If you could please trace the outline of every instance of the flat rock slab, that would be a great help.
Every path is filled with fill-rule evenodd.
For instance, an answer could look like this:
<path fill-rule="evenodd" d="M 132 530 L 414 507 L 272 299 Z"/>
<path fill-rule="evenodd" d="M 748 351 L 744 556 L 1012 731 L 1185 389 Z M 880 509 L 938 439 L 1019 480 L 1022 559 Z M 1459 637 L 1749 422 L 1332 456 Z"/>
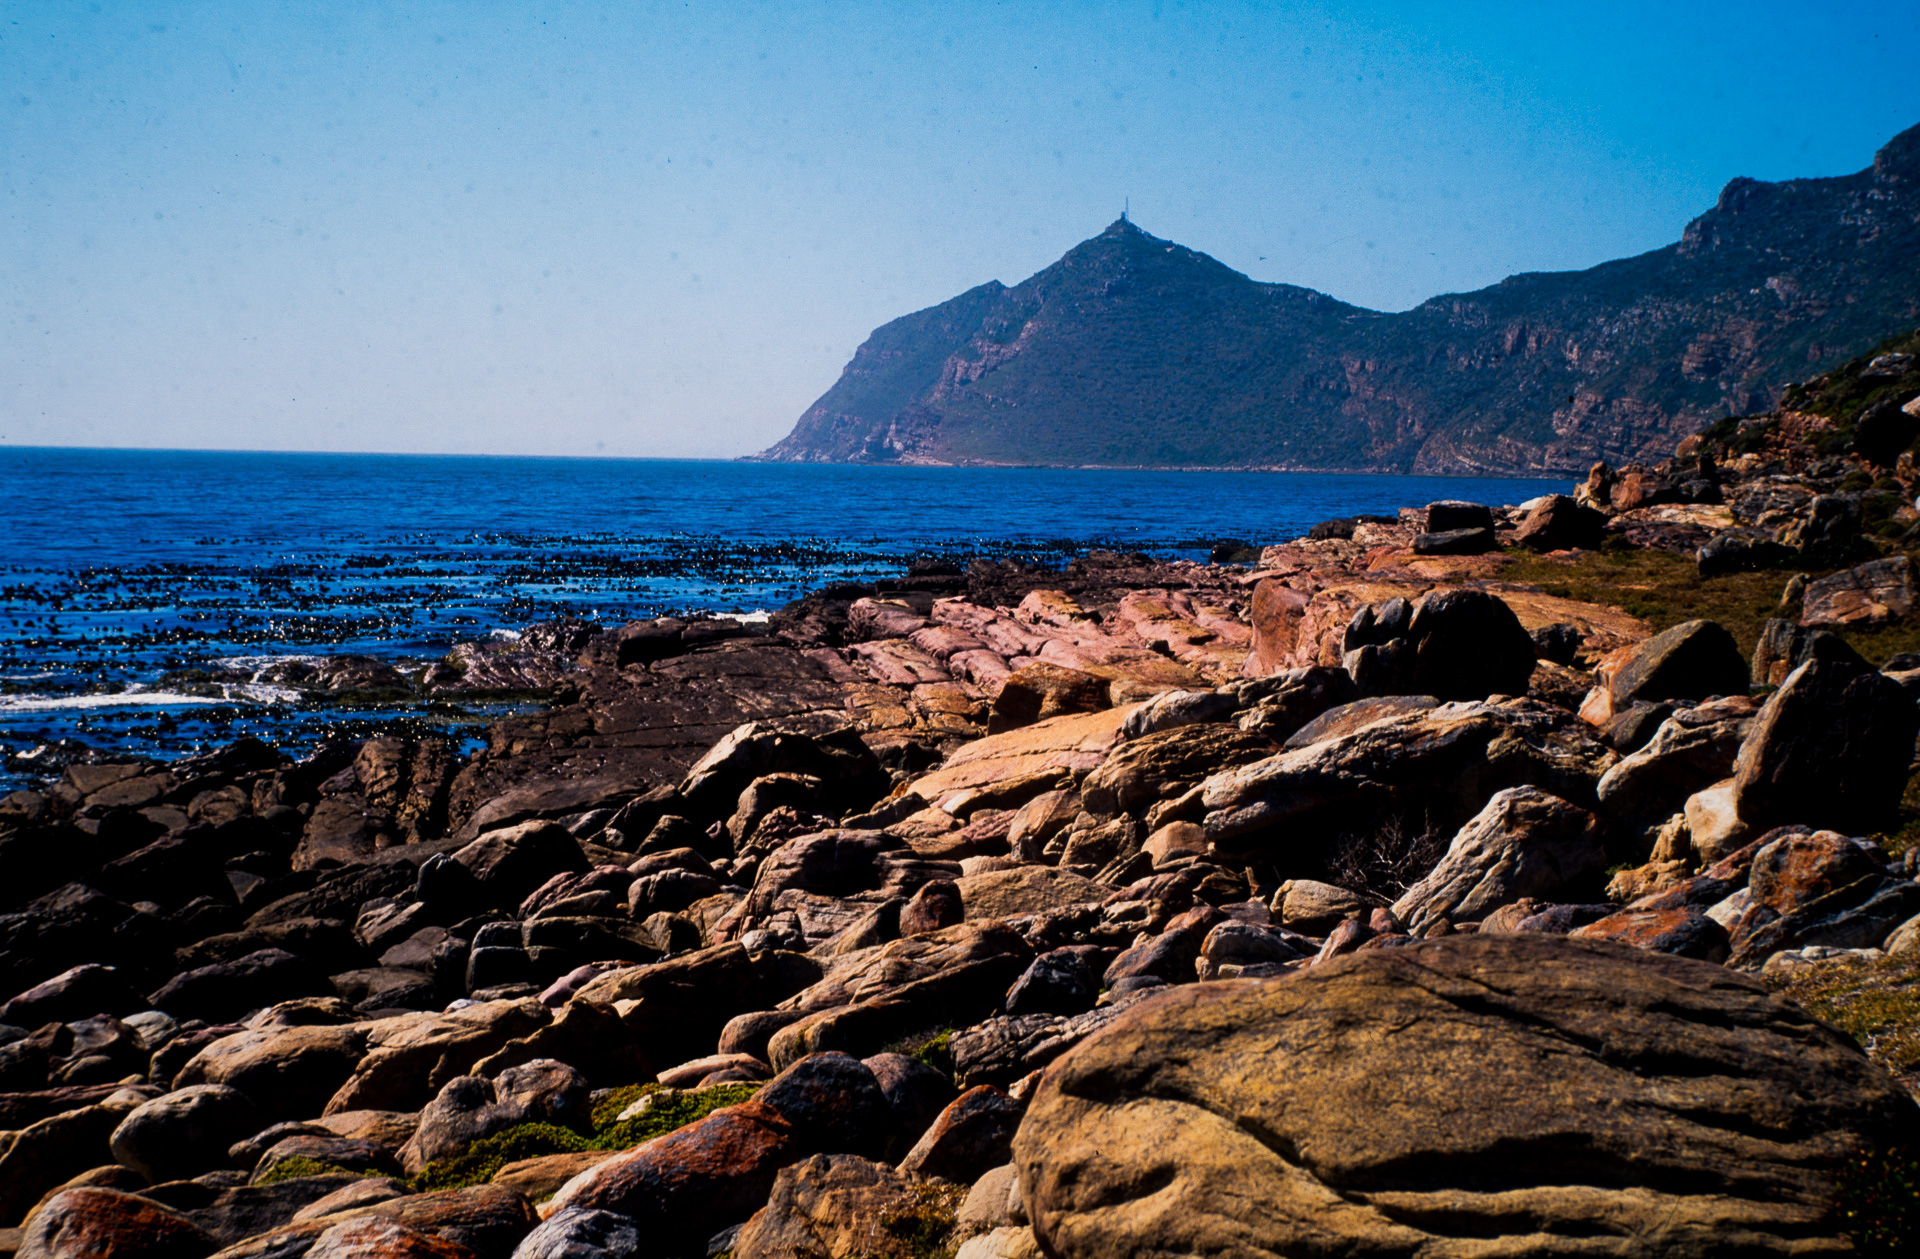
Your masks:
<path fill-rule="evenodd" d="M 915 781 L 914 789 L 923 799 L 936 800 L 947 794 L 1056 770 L 1089 770 L 1100 764 L 1113 744 L 1125 719 L 1138 705 L 1127 705 L 1096 712 L 1056 717 L 972 742 L 955 751 L 941 767 Z"/>
<path fill-rule="evenodd" d="M 1846 1253 L 1827 1170 L 1849 1150 L 1892 1143 L 1920 1120 L 1920 1108 L 1846 1039 L 1756 982 L 1703 962 L 1545 936 L 1458 937 L 1347 957 L 1281 980 L 1192 985 L 1144 1002 L 1049 1067 L 1014 1145 L 1024 1199 L 1048 1255 L 1639 1256 Z"/>

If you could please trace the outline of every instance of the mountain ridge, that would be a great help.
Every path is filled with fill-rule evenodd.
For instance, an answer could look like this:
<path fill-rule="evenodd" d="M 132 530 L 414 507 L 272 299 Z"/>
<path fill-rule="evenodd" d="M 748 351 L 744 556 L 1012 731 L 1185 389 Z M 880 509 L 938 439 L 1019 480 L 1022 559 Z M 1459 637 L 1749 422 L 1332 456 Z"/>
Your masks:
<path fill-rule="evenodd" d="M 1254 280 L 1203 253 L 1151 236 L 1124 217 L 1015 286 L 992 281 L 877 328 L 784 440 L 751 458 L 780 461 L 1236 467 L 1431 473 L 1576 472 L 1595 462 L 1660 458 L 1682 437 L 1724 416 L 1767 409 L 1785 387 L 1920 321 L 1920 126 L 1889 140 L 1868 169 L 1849 175 L 1768 182 L 1736 177 L 1672 245 L 1578 271 L 1520 273 L 1473 292 L 1437 295 L 1405 312 L 1375 312 L 1302 287 Z"/>

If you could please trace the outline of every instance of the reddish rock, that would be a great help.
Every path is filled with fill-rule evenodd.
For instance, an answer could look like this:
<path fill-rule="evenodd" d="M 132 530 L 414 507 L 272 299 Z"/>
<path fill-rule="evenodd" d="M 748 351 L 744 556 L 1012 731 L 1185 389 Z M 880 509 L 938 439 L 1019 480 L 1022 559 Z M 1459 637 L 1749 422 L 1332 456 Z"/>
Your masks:
<path fill-rule="evenodd" d="M 61 1191 L 42 1204 L 22 1236 L 18 1259 L 200 1259 L 214 1251 L 219 1243 L 184 1216 L 143 1197 L 101 1188 L 77 1188 Z"/>
<path fill-rule="evenodd" d="M 1806 584 L 1799 624 L 1804 627 L 1877 625 L 1903 619 L 1913 611 L 1916 601 L 1916 573 L 1912 558 L 1901 554 L 1861 565 Z"/>
<path fill-rule="evenodd" d="M 1724 961 L 1730 948 L 1727 933 L 1721 925 L 1697 910 L 1679 908 L 1663 910 L 1637 910 L 1618 913 L 1567 933 L 1573 938 L 1609 941 L 1655 952 L 1667 953 L 1714 962 Z"/>
<path fill-rule="evenodd" d="M 939 930 L 960 923 L 966 917 L 958 884 L 948 879 L 937 879 L 923 885 L 915 892 L 901 912 L 899 927 L 901 936 L 915 935 Z"/>
<path fill-rule="evenodd" d="M 1765 845 L 1754 857 L 1749 882 L 1753 903 L 1783 915 L 1859 880 L 1884 876 L 1885 872 L 1862 846 L 1835 832 L 1789 835 Z"/>
<path fill-rule="evenodd" d="M 1024 1107 L 997 1087 L 982 1085 L 968 1090 L 946 1107 L 909 1152 L 899 1162 L 900 1171 L 969 1184 L 986 1171 L 1007 1162 Z"/>

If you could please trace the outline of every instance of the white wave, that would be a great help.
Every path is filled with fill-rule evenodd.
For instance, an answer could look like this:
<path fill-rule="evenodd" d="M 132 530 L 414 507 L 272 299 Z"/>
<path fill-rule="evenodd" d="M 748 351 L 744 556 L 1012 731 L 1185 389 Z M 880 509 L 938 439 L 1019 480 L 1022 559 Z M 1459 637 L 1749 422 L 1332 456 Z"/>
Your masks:
<path fill-rule="evenodd" d="M 757 609 L 751 612 L 741 613 L 713 613 L 714 619 L 725 619 L 747 624 L 762 624 L 769 621 L 771 613 L 764 609 Z"/>
<path fill-rule="evenodd" d="M 161 691 L 128 691 L 109 694 L 101 693 L 61 696 L 48 696 L 31 694 L 0 696 L 0 712 L 24 712 L 103 709 L 125 707 L 157 707 L 214 705 L 229 701 L 218 698 Z"/>
<path fill-rule="evenodd" d="M 236 671 L 245 670 L 257 672 L 263 669 L 294 663 L 318 665 L 326 662 L 330 657 L 308 654 L 262 654 L 258 655 L 240 655 L 214 659 L 208 663 L 213 667 Z"/>
<path fill-rule="evenodd" d="M 523 635 L 521 631 L 504 628 L 494 628 L 489 633 L 488 638 L 511 642 L 521 641 Z"/>
<path fill-rule="evenodd" d="M 44 680 L 55 677 L 61 676 L 61 672 L 49 670 L 22 674 L 0 674 L 0 681 L 15 682 Z"/>

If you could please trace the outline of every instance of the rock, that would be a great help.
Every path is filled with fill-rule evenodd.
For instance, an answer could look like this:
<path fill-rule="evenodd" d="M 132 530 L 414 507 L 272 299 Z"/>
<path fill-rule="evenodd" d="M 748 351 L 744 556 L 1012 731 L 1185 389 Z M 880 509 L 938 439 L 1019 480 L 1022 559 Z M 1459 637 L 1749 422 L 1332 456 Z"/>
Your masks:
<path fill-rule="evenodd" d="M 1096 712 L 1111 707 L 1108 680 L 1080 670 L 1034 660 L 1010 674 L 994 699 L 988 718 L 988 733 L 998 734 L 1062 715 Z"/>
<path fill-rule="evenodd" d="M 1264 759 L 1277 749 L 1264 736 L 1247 734 L 1233 727 L 1211 724 L 1178 726 L 1132 739 L 1118 746 L 1082 783 L 1081 794 L 1084 810 L 1101 818 L 1119 813 L 1142 814 L 1151 804 L 1182 794 L 1218 771 Z"/>
<path fill-rule="evenodd" d="M 513 909 L 555 874 L 585 872 L 591 865 L 574 836 L 553 822 L 531 821 L 488 832 L 452 854 L 450 859 L 462 866 L 471 877 L 478 904 L 490 907 Z"/>
<path fill-rule="evenodd" d="M 15 996 L 0 1007 L 0 1023 L 26 1027 L 39 1027 L 51 1022 L 72 1023 L 100 1014 L 125 1015 L 148 1009 L 149 1002 L 129 985 L 116 967 L 84 964 L 69 969 Z"/>
<path fill-rule="evenodd" d="M 1201 788 L 1207 834 L 1215 854 L 1275 862 L 1281 876 L 1309 873 L 1315 847 L 1399 819 L 1420 819 L 1423 826 L 1442 829 L 1463 825 L 1500 789 L 1527 785 L 1582 805 L 1593 800 L 1594 782 L 1611 765 L 1612 754 L 1593 739 L 1588 728 L 1561 710 L 1526 699 L 1498 703 L 1452 704 L 1375 721 L 1350 732 L 1210 777 Z"/>
<path fill-rule="evenodd" d="M 57 1113 L 34 1122 L 0 1140 L 0 1220 L 17 1221 L 45 1193 L 85 1170 L 107 1161 L 108 1137 L 143 1096 L 122 1089 L 99 1103 Z"/>
<path fill-rule="evenodd" d="M 1864 879 L 1885 878 L 1885 871 L 1864 845 L 1832 832 L 1789 834 L 1765 844 L 1754 854 L 1747 884 L 1752 902 L 1784 916 Z"/>
<path fill-rule="evenodd" d="M 1828 1161 L 1860 1148 L 1881 1148 L 1920 1118 L 1910 1098 L 1841 1034 L 1811 1022 L 1761 985 L 1704 963 L 1547 936 L 1464 937 L 1342 958 L 1276 984 L 1187 987 L 1141 1005 L 1048 1070 L 1014 1145 L 1023 1199 L 1045 1254 L 1067 1257 L 1119 1254 L 1443 1254 L 1506 1236 L 1526 1255 L 1618 1254 L 1800 1254 L 1816 1243 L 1844 1250 Z M 1386 1081 L 1395 1122 L 1378 1121 Z"/>
<path fill-rule="evenodd" d="M 1230 721 L 1239 705 L 1232 694 L 1215 691 L 1174 690 L 1161 693 L 1138 706 L 1123 722 L 1121 732 L 1125 739 L 1134 739 L 1159 731 L 1187 725 Z"/>
<path fill-rule="evenodd" d="M 1442 917 L 1456 922 L 1479 919 L 1494 909 L 1527 896 L 1549 896 L 1579 882 L 1596 878 L 1606 867 L 1600 824 L 1590 813 L 1538 789 L 1525 787 L 1497 792 L 1482 811 L 1456 834 L 1440 864 L 1393 904 L 1393 914 L 1417 934 Z"/>
<path fill-rule="evenodd" d="M 1824 630 L 1803 628 L 1795 622 L 1775 618 L 1764 621 L 1752 656 L 1751 677 L 1754 685 L 1777 687 L 1783 684 L 1790 673 L 1800 665 L 1816 659 L 1865 667 L 1866 662 L 1837 634 Z"/>
<path fill-rule="evenodd" d="M 253 1099 L 262 1121 L 318 1115 L 330 1096 L 351 1076 L 366 1047 L 367 1033 L 362 1027 L 350 1026 L 265 1027 L 224 1036 L 199 1049 L 182 1067 L 172 1083 L 175 1088 L 201 1084 L 222 1084 L 236 1089 Z"/>
<path fill-rule="evenodd" d="M 1312 666 L 1290 670 L 1240 684 L 1236 690 L 1240 702 L 1247 707 L 1237 720 L 1241 729 L 1279 743 L 1290 739 L 1303 727 L 1330 710 L 1356 700 L 1358 693 L 1351 676 L 1345 669 L 1325 666 Z"/>
<path fill-rule="evenodd" d="M 200 1019 L 211 1024 L 237 1020 L 250 1012 L 292 997 L 323 994 L 331 990 L 326 978 L 313 964 L 284 950 L 268 948 L 231 960 L 177 974 L 152 996 L 149 1004 L 179 1019 Z"/>
<path fill-rule="evenodd" d="M 767 1202 L 740 1230 L 730 1250 L 735 1259 L 788 1259 L 796 1255 L 812 1259 L 914 1259 L 914 1241 L 899 1223 L 912 1220 L 926 1211 L 918 1185 L 911 1177 L 856 1155 L 816 1155 L 779 1171 Z"/>
<path fill-rule="evenodd" d="M 639 1259 L 652 1252 L 644 1242 L 638 1224 L 628 1217 L 607 1211 L 569 1208 L 553 1214 L 524 1238 L 513 1253 L 513 1259 Z"/>
<path fill-rule="evenodd" d="M 889 784 L 874 755 L 851 730 L 814 736 L 750 722 L 734 728 L 689 769 L 678 790 L 686 815 L 699 822 L 724 819 L 736 811 L 741 793 L 756 779 L 771 774 L 796 774 L 811 777 L 821 784 L 820 806 L 835 816 L 858 810 L 885 795 Z"/>
<path fill-rule="evenodd" d="M 1680 710 L 1659 725 L 1650 741 L 1611 767 L 1598 784 L 1597 795 L 1602 809 L 1617 819 L 1643 828 L 1661 822 L 1683 809 L 1688 797 L 1729 776 L 1758 706 L 1742 697 Z"/>
<path fill-rule="evenodd" d="M 1904 554 L 1877 560 L 1809 582 L 1805 589 L 1799 622 L 1802 627 L 1879 625 L 1904 619 L 1912 612 L 1916 601 L 1916 578 L 1913 560 Z"/>
<path fill-rule="evenodd" d="M 1337 705 L 1308 722 L 1283 741 L 1286 750 L 1296 750 L 1349 735 L 1377 721 L 1429 711 L 1439 706 L 1439 700 L 1430 696 L 1384 696 L 1357 700 Z"/>
<path fill-rule="evenodd" d="M 1495 535 L 1491 528 L 1472 528 L 1417 534 L 1411 547 L 1415 555 L 1429 556 L 1478 555 L 1496 549 Z"/>
<path fill-rule="evenodd" d="M 1754 829 L 1792 823 L 1865 835 L 1888 826 L 1905 786 L 1920 718 L 1920 711 L 1895 681 L 1864 666 L 1815 660 L 1795 670 L 1782 687 L 1766 700 L 1739 754 L 1734 773 L 1734 799 L 1739 818 Z"/>
<path fill-rule="evenodd" d="M 984 1085 L 970 1088 L 947 1107 L 900 1162 L 900 1171 L 968 1184 L 989 1169 L 1005 1162 L 1011 1155 L 1011 1144 L 1024 1108 L 1000 1089 Z"/>
<path fill-rule="evenodd" d="M 254 1102 L 236 1089 L 217 1084 L 186 1087 L 146 1102 L 135 1108 L 112 1133 L 109 1144 L 115 1161 L 144 1175 L 150 1183 L 186 1179 L 226 1165 L 229 1146 L 259 1128 Z"/>
<path fill-rule="evenodd" d="M 1065 870 L 1034 866 L 1024 866 L 1016 869 L 991 871 L 957 880 L 968 919 L 984 921 L 1080 905 L 1097 904 L 1113 893 L 1111 888 Z"/>
<path fill-rule="evenodd" d="M 1288 968 L 1311 959 L 1315 954 L 1310 941 L 1299 935 L 1255 923 L 1229 920 L 1213 926 L 1202 942 L 1195 964 L 1198 977 L 1203 980 L 1270 974 L 1270 968 Z"/>
<path fill-rule="evenodd" d="M 900 913 L 899 931 L 902 936 L 928 933 L 958 924 L 964 919 L 963 900 L 957 883 L 948 879 L 937 879 L 919 886 Z"/>
<path fill-rule="evenodd" d="M 1345 664 L 1362 693 L 1374 695 L 1430 695 L 1443 699 L 1483 699 L 1490 695 L 1524 695 L 1537 661 L 1533 641 L 1505 601 L 1483 590 L 1437 590 L 1418 599 L 1402 636 L 1377 609 L 1371 625 L 1351 625 L 1345 641 Z"/>
<path fill-rule="evenodd" d="M 886 1052 L 864 1059 L 887 1100 L 890 1115 L 888 1140 L 884 1155 L 894 1161 L 915 1143 L 957 1094 L 951 1079 L 916 1059 L 898 1053 Z"/>
<path fill-rule="evenodd" d="M 1008 837 L 1009 848 L 1015 857 L 1027 862 L 1038 862 L 1047 843 L 1068 826 L 1082 810 L 1079 792 L 1071 790 L 1052 790 L 1043 792 L 1020 806 L 1010 821 Z"/>
<path fill-rule="evenodd" d="M 604 1210 L 632 1218 L 654 1247 L 668 1253 L 701 1245 L 721 1227 L 749 1216 L 767 1200 L 779 1169 L 813 1153 L 876 1153 L 890 1112 L 871 1071 L 843 1054 L 819 1054 L 795 1064 L 748 1102 L 728 1107 L 595 1166 L 568 1183 L 550 1200 L 553 1214 L 570 1209 Z"/>
<path fill-rule="evenodd" d="M 1491 510 L 1483 504 L 1456 500 L 1444 500 L 1431 503 L 1427 506 L 1424 519 L 1426 532 L 1439 533 L 1478 529 L 1493 530 L 1495 523 Z"/>
<path fill-rule="evenodd" d="M 1208 849 L 1205 828 L 1193 822 L 1175 821 L 1159 827 L 1143 843 L 1142 850 L 1152 861 L 1156 869 L 1172 864 L 1186 858 L 1206 856 Z"/>
<path fill-rule="evenodd" d="M 1276 911 L 1285 927 L 1310 935 L 1321 935 L 1348 918 L 1367 915 L 1375 906 L 1374 902 L 1345 888 L 1313 880 L 1297 879 L 1285 883 L 1276 895 Z"/>
<path fill-rule="evenodd" d="M 1108 966 L 1103 976 L 1103 983 L 1111 989 L 1124 981 L 1151 977 L 1169 983 L 1191 982 L 1195 977 L 1195 964 L 1208 933 L 1219 920 L 1220 914 L 1210 906 L 1201 905 L 1174 918 L 1164 931 L 1125 950 Z"/>
<path fill-rule="evenodd" d="M 1720 924 L 1702 912 L 1686 908 L 1660 910 L 1627 910 L 1574 929 L 1566 933 L 1571 938 L 1603 941 L 1712 962 L 1724 962 L 1730 949 L 1727 933 Z"/>
<path fill-rule="evenodd" d="M 249 1183 L 257 1187 L 262 1180 L 271 1180 L 275 1171 L 288 1162 L 312 1162 L 359 1174 L 369 1173 L 394 1174 L 398 1172 L 393 1151 L 376 1143 L 332 1134 L 296 1133 L 277 1140 L 263 1152 L 251 1172 Z"/>
<path fill-rule="evenodd" d="M 350 1184 L 326 1194 L 295 1211 L 291 1218 L 291 1222 L 321 1219 L 353 1209 L 391 1201 L 407 1195 L 408 1189 L 404 1183 L 390 1178 L 367 1177 L 357 1178 Z"/>
<path fill-rule="evenodd" d="M 1749 667 L 1730 633 L 1713 621 L 1697 620 L 1679 624 L 1609 658 L 1600 668 L 1603 683 L 1582 707 L 1582 717 L 1597 725 L 1637 703 L 1670 700 L 1698 700 L 1713 696 L 1744 696 L 1748 690 Z"/>
<path fill-rule="evenodd" d="M 219 1244 L 183 1215 L 139 1196 L 108 1189 L 83 1187 L 64 1190 L 42 1203 L 20 1238 L 19 1259 L 104 1259 L 121 1256 L 143 1259 L 203 1259 Z"/>
<path fill-rule="evenodd" d="M 417 1013 L 382 1019 L 366 1025 L 366 1054 L 325 1105 L 325 1115 L 354 1110 L 409 1110 L 425 1106 L 447 1082 L 514 1040 L 529 1035 L 549 1022 L 551 1013 L 535 999 L 480 1002 L 445 1014 Z"/>
<path fill-rule="evenodd" d="M 1055 950 L 1038 956 L 1008 991 L 1002 1007 L 1011 1015 L 1045 1014 L 1072 1015 L 1091 1009 L 1099 987 L 1098 978 L 1083 949 L 1068 948 Z"/>
<path fill-rule="evenodd" d="M 1596 550 L 1601 544 L 1606 517 L 1566 496 L 1556 494 L 1547 496 L 1535 504 L 1519 526 L 1514 539 L 1516 543 L 1537 551 L 1549 551 L 1577 549 Z"/>
<path fill-rule="evenodd" d="M 544 1123 L 567 1128 L 585 1127 L 590 1117 L 587 1078 L 567 1064 L 546 1058 L 506 1069 L 491 1081 L 467 1074 L 450 1080 L 422 1113 L 417 1131 L 400 1153 L 400 1166 L 410 1174 L 417 1174 L 429 1164 L 450 1157 L 474 1141 L 523 1123 Z"/>

